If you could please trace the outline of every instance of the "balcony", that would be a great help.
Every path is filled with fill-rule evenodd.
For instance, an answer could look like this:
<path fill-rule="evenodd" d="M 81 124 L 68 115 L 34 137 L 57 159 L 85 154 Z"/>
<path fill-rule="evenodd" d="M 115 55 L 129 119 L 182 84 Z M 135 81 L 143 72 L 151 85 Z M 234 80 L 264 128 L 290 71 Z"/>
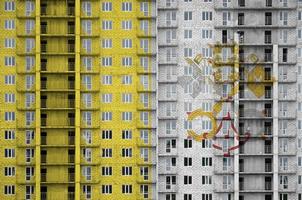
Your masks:
<path fill-rule="evenodd" d="M 271 35 L 265 35 L 265 44 L 271 44 L 272 43 L 272 39 Z"/>
<path fill-rule="evenodd" d="M 42 53 L 46 53 L 47 51 L 47 43 L 41 43 L 41 51 Z"/>
<path fill-rule="evenodd" d="M 47 99 L 41 99 L 41 108 L 47 108 Z"/>
<path fill-rule="evenodd" d="M 272 127 L 271 126 L 269 127 L 264 127 L 264 135 L 268 135 L 266 136 L 272 135 Z"/>
<path fill-rule="evenodd" d="M 75 81 L 68 81 L 68 89 L 72 89 L 71 90 L 75 89 Z"/>
<path fill-rule="evenodd" d="M 68 103 L 69 108 L 74 108 L 75 106 L 75 100 L 74 99 L 70 99 L 69 98 Z"/>
<path fill-rule="evenodd" d="M 75 71 L 75 62 L 68 62 L 68 71 Z"/>

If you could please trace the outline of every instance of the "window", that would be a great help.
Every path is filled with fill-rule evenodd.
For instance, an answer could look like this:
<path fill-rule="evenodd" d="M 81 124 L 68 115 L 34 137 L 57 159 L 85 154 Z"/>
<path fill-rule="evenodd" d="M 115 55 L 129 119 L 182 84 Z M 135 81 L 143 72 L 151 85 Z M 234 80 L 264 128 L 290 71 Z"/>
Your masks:
<path fill-rule="evenodd" d="M 15 66 L 16 62 L 15 64 L 15 57 L 11 56 L 5 56 L 4 59 L 5 63 L 4 61 L 5 65 L 6 66 Z"/>
<path fill-rule="evenodd" d="M 124 176 L 128 176 L 132 175 L 132 167 L 127 166 L 123 166 L 122 169 L 122 175 Z"/>
<path fill-rule="evenodd" d="M 27 71 L 31 71 L 35 63 L 35 58 L 32 56 L 26 56 L 25 59 L 25 70 Z"/>
<path fill-rule="evenodd" d="M 184 194 L 184 200 L 192 200 L 192 194 Z"/>
<path fill-rule="evenodd" d="M 111 176 L 112 174 L 112 167 L 102 167 L 102 175 L 105 176 Z"/>
<path fill-rule="evenodd" d="M 112 83 L 112 76 L 110 75 L 106 75 L 102 76 L 102 84 L 105 85 L 111 85 Z"/>
<path fill-rule="evenodd" d="M 202 29 L 202 39 L 212 39 L 213 33 L 213 31 L 208 29 Z"/>
<path fill-rule="evenodd" d="M 184 57 L 193 57 L 193 52 L 192 48 L 184 48 Z"/>
<path fill-rule="evenodd" d="M 201 200 L 212 200 L 212 194 L 201 194 Z"/>
<path fill-rule="evenodd" d="M 5 48 L 15 48 L 15 39 L 13 38 L 5 38 L 5 46 L 4 44 Z"/>
<path fill-rule="evenodd" d="M 131 30 L 132 28 L 132 21 L 130 20 L 123 20 L 122 23 L 122 29 L 125 30 Z"/>
<path fill-rule="evenodd" d="M 7 158 L 14 158 L 15 156 L 15 149 L 4 149 L 4 157 Z"/>
<path fill-rule="evenodd" d="M 210 157 L 202 157 L 202 166 L 212 166 L 212 158 Z"/>
<path fill-rule="evenodd" d="M 132 39 L 122 39 L 122 48 L 132 48 Z"/>
<path fill-rule="evenodd" d="M 102 157 L 104 158 L 108 158 L 112 157 L 112 149 L 108 148 L 103 148 L 102 151 Z"/>
<path fill-rule="evenodd" d="M 244 25 L 244 20 L 245 22 L 244 17 L 244 13 L 238 13 L 238 25 Z"/>
<path fill-rule="evenodd" d="M 102 66 L 112 66 L 112 57 L 102 57 Z"/>
<path fill-rule="evenodd" d="M 89 35 L 93 34 L 92 33 L 92 21 L 90 20 L 83 20 L 82 22 L 82 26 L 85 33 Z"/>
<path fill-rule="evenodd" d="M 127 67 L 132 66 L 132 57 L 123 57 L 122 60 L 122 66 L 123 66 Z"/>
<path fill-rule="evenodd" d="M 13 185 L 4 185 L 4 194 L 7 195 L 14 195 L 15 193 L 15 186 Z"/>
<path fill-rule="evenodd" d="M 105 30 L 112 30 L 113 26 L 113 22 L 108 20 L 103 20 L 102 23 L 102 29 Z"/>
<path fill-rule="evenodd" d="M 202 20 L 205 21 L 212 21 L 212 12 L 208 11 L 203 11 L 202 14 Z"/>
<path fill-rule="evenodd" d="M 88 111 L 83 111 L 82 113 L 82 117 L 83 121 L 86 126 L 91 126 L 92 122 L 92 112 Z"/>
<path fill-rule="evenodd" d="M 82 170 L 84 170 L 82 172 L 84 173 L 82 173 L 84 177 L 85 175 L 86 181 L 91 181 L 92 178 L 91 173 L 92 168 L 89 166 L 83 166 Z"/>
<path fill-rule="evenodd" d="M 210 176 L 203 176 L 201 177 L 202 181 L 202 183 L 201 181 L 202 185 L 208 185 L 212 184 L 212 177 Z"/>
<path fill-rule="evenodd" d="M 122 185 L 122 193 L 125 194 L 131 194 L 132 192 L 132 185 Z"/>
<path fill-rule="evenodd" d="M 122 11 L 127 12 L 133 11 L 132 10 L 132 3 L 130 2 L 122 2 Z"/>
<path fill-rule="evenodd" d="M 83 75 L 82 78 L 83 84 L 87 90 L 91 90 L 92 88 L 92 79 L 91 75 Z"/>
<path fill-rule="evenodd" d="M 92 57 L 83 57 L 82 59 L 83 65 L 86 71 L 91 71 L 92 69 L 92 64 L 93 60 L 92 62 Z"/>
<path fill-rule="evenodd" d="M 238 6 L 240 7 L 244 7 L 245 5 L 245 0 L 238 0 Z"/>
<path fill-rule="evenodd" d="M 15 2 L 13 1 L 5 1 L 4 10 L 7 11 L 15 11 Z"/>
<path fill-rule="evenodd" d="M 92 9 L 91 2 L 89 1 L 83 1 L 82 4 L 82 8 L 86 16 L 91 16 L 92 14 Z"/>
<path fill-rule="evenodd" d="M 13 93 L 5 93 L 5 103 L 15 103 L 15 94 Z"/>
<path fill-rule="evenodd" d="M 112 112 L 102 112 L 102 121 L 112 121 Z"/>
<path fill-rule="evenodd" d="M 122 139 L 132 139 L 132 131 L 130 130 L 122 130 Z"/>
<path fill-rule="evenodd" d="M 122 112 L 122 120 L 125 121 L 131 121 L 132 119 L 132 112 Z"/>
<path fill-rule="evenodd" d="M 112 139 L 112 130 L 102 130 L 102 139 Z"/>
<path fill-rule="evenodd" d="M 102 48 L 112 48 L 112 39 L 102 39 Z"/>
<path fill-rule="evenodd" d="M 123 75 L 122 78 L 122 84 L 124 85 L 128 85 L 132 84 L 132 76 L 130 75 Z"/>
<path fill-rule="evenodd" d="M 107 12 L 112 11 L 112 2 L 103 2 L 102 5 L 102 11 Z"/>
<path fill-rule="evenodd" d="M 192 39 L 192 30 L 184 30 L 184 39 Z"/>
<path fill-rule="evenodd" d="M 110 93 L 105 93 L 107 94 L 102 94 L 102 102 L 105 103 L 111 103 L 112 101 L 112 94 Z"/>
<path fill-rule="evenodd" d="M 85 53 L 91 53 L 92 49 L 92 43 L 91 39 L 82 39 L 82 47 L 85 51 Z"/>
<path fill-rule="evenodd" d="M 184 157 L 184 166 L 192 166 L 192 158 L 186 157 Z"/>
<path fill-rule="evenodd" d="M 7 176 L 15 176 L 15 167 L 4 167 L 4 175 Z"/>
<path fill-rule="evenodd" d="M 25 125 L 28 126 L 32 125 L 34 121 L 35 112 L 31 111 L 26 111 L 25 114 L 26 120 Z"/>
<path fill-rule="evenodd" d="M 5 121 L 15 121 L 15 112 L 5 112 Z"/>
<path fill-rule="evenodd" d="M 184 148 L 192 148 L 192 139 L 184 139 Z"/>
<path fill-rule="evenodd" d="M 112 185 L 102 185 L 102 194 L 112 194 Z"/>
<path fill-rule="evenodd" d="M 12 140 L 15 139 L 15 131 L 13 130 L 5 130 L 4 133 L 4 139 L 8 140 Z"/>
<path fill-rule="evenodd" d="M 184 20 L 187 21 L 191 21 L 192 19 L 192 11 L 185 11 L 184 14 Z"/>
<path fill-rule="evenodd" d="M 288 25 L 288 12 L 286 11 L 280 11 L 280 20 L 283 26 L 284 24 L 285 26 Z"/>
<path fill-rule="evenodd" d="M 192 176 L 184 176 L 184 183 L 185 185 L 190 184 L 192 184 Z"/>
<path fill-rule="evenodd" d="M 142 121 L 144 125 L 148 125 L 149 123 L 149 112 L 140 112 L 140 121 Z"/>
<path fill-rule="evenodd" d="M 7 30 L 14 30 L 15 28 L 15 21 L 13 20 L 5 20 L 5 25 L 4 23 L 5 26 L 3 27 Z"/>
<path fill-rule="evenodd" d="M 35 21 L 33 20 L 26 20 L 25 23 L 25 30 L 26 34 L 31 34 L 35 26 Z"/>
<path fill-rule="evenodd" d="M 132 101 L 132 94 L 130 93 L 123 93 L 122 96 L 122 102 L 125 103 L 131 103 Z"/>

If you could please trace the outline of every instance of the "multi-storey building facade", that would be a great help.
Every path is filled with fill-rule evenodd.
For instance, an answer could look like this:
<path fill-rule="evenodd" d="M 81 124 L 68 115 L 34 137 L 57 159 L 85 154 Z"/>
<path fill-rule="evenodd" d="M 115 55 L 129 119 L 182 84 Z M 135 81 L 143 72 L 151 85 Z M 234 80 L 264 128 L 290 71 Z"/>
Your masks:
<path fill-rule="evenodd" d="M 1 147 L 0 176 L 0 199 L 72 200 L 89 199 L 228 200 L 301 200 L 302 174 L 302 136 L 301 75 L 302 1 L 298 0 L 135 0 L 2 0 L 0 4 L 0 61 L 1 65 L 0 114 Z M 215 132 L 216 137 L 201 139 L 191 134 L 193 130 L 198 134 Z M 189 116 L 197 112 L 197 117 L 192 121 Z"/>
<path fill-rule="evenodd" d="M 1 164 L 1 199 L 149 199 L 156 199 L 155 181 L 156 177 L 156 50 L 156 6 L 154 1 L 81 1 L 77 0 L 59 1 L 39 0 L 35 1 L 1 1 L 1 68 L 1 133 L 1 152 L 3 160 Z"/>

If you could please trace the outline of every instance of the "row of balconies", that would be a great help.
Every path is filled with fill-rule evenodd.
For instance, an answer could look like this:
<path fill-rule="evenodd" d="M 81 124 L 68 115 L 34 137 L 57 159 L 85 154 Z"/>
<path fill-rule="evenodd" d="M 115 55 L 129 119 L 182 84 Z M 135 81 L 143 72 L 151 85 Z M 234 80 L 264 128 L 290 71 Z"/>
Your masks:
<path fill-rule="evenodd" d="M 217 9 L 222 9 L 251 10 L 267 10 L 276 9 L 280 10 L 280 9 L 284 10 L 297 8 L 296 7 L 296 3 L 294 2 L 288 1 L 268 0 L 262 1 L 264 0 L 258 0 L 251 2 L 247 0 L 233 0 L 231 1 L 215 2 L 214 4 L 214 8 Z"/>

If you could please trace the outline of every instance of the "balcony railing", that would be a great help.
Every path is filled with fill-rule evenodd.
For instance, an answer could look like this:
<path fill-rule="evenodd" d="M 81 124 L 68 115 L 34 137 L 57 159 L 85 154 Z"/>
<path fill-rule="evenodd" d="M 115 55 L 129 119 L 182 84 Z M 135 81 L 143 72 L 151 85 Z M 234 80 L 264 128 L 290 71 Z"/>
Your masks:
<path fill-rule="evenodd" d="M 47 25 L 41 25 L 41 34 L 47 34 Z"/>
<path fill-rule="evenodd" d="M 41 108 L 46 108 L 47 106 L 47 100 L 45 99 L 41 99 Z"/>
<path fill-rule="evenodd" d="M 69 155 L 68 158 L 68 162 L 70 163 L 74 163 L 75 161 L 75 155 Z"/>
<path fill-rule="evenodd" d="M 41 62 L 41 71 L 47 71 L 47 62 Z"/>
<path fill-rule="evenodd" d="M 73 81 L 68 81 L 68 88 L 70 89 L 74 89 L 75 87 L 75 82 Z"/>
<path fill-rule="evenodd" d="M 265 182 L 265 190 L 271 190 L 272 188 L 272 183 L 270 182 Z"/>
<path fill-rule="evenodd" d="M 264 112 L 265 117 L 272 117 L 272 109 L 270 108 L 266 108 L 265 107 Z"/>
<path fill-rule="evenodd" d="M 46 126 L 47 124 L 47 118 L 41 118 L 41 126 Z"/>
<path fill-rule="evenodd" d="M 267 135 L 272 135 L 272 127 L 264 127 L 264 134 Z"/>
<path fill-rule="evenodd" d="M 265 53 L 265 56 L 264 61 L 267 62 L 272 62 L 272 53 Z"/>
<path fill-rule="evenodd" d="M 270 90 L 265 90 L 265 98 L 268 99 L 272 98 L 272 91 Z"/>
<path fill-rule="evenodd" d="M 74 16 L 75 14 L 75 7 L 71 7 L 73 6 L 67 8 L 67 12 L 69 16 Z"/>
<path fill-rule="evenodd" d="M 41 89 L 47 89 L 47 81 L 41 81 Z"/>
<path fill-rule="evenodd" d="M 41 182 L 46 182 L 47 180 L 47 173 L 41 173 Z"/>
<path fill-rule="evenodd" d="M 75 180 L 75 174 L 73 173 L 69 173 L 68 176 L 68 181 L 70 182 L 74 182 Z"/>
<path fill-rule="evenodd" d="M 75 193 L 73 192 L 68 192 L 68 200 L 74 200 L 75 198 Z"/>
<path fill-rule="evenodd" d="M 75 63 L 73 62 L 68 62 L 68 71 L 75 71 Z"/>
<path fill-rule="evenodd" d="M 75 51 L 75 44 L 68 44 L 68 52 L 70 53 L 74 53 Z"/>
<path fill-rule="evenodd" d="M 242 190 L 240 191 L 244 190 L 244 182 L 239 182 L 239 190 Z"/>
<path fill-rule="evenodd" d="M 265 72 L 264 80 L 268 81 L 271 80 L 272 77 L 271 72 Z"/>
<path fill-rule="evenodd" d="M 272 164 L 265 164 L 265 172 L 272 172 Z"/>
<path fill-rule="evenodd" d="M 68 34 L 74 34 L 75 32 L 75 26 L 73 25 L 68 25 Z"/>
<path fill-rule="evenodd" d="M 69 126 L 74 126 L 75 124 L 75 118 L 69 118 Z"/>
<path fill-rule="evenodd" d="M 47 192 L 41 192 L 41 200 L 47 200 Z"/>
<path fill-rule="evenodd" d="M 47 137 L 43 136 L 41 138 L 41 145 L 46 145 L 47 143 Z"/>
<path fill-rule="evenodd" d="M 272 152 L 272 145 L 265 145 L 265 149 L 264 147 L 265 151 L 266 154 L 271 154 Z"/>
<path fill-rule="evenodd" d="M 47 159 L 47 156 L 45 155 L 41 155 L 41 163 L 46 163 Z"/>
<path fill-rule="evenodd" d="M 75 106 L 75 100 L 74 99 L 70 99 L 69 98 L 68 103 L 69 108 L 74 108 Z"/>
<path fill-rule="evenodd" d="M 75 143 L 75 137 L 73 136 L 69 136 L 68 141 L 69 146 L 70 145 L 74 145 Z"/>
<path fill-rule="evenodd" d="M 46 53 L 47 51 L 47 44 L 41 44 L 41 51 L 42 53 Z"/>

